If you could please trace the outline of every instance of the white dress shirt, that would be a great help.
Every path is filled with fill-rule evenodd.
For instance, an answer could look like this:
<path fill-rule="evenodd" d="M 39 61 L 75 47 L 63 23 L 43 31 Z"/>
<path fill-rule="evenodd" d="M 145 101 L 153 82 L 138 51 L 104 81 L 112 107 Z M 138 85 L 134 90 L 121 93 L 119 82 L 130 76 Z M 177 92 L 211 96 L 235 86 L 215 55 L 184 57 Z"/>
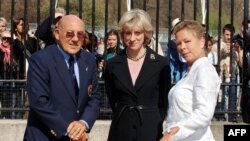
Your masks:
<path fill-rule="evenodd" d="M 185 75 L 183 77 L 170 91 L 168 96 L 169 104 L 168 114 L 163 125 L 163 133 L 173 127 L 179 127 L 180 129 L 172 138 L 173 141 L 214 141 L 214 137 L 210 128 L 211 120 L 214 114 L 214 112 L 220 87 L 220 79 L 214 67 L 209 61 L 207 57 L 202 57 L 194 62 L 189 72 Z"/>

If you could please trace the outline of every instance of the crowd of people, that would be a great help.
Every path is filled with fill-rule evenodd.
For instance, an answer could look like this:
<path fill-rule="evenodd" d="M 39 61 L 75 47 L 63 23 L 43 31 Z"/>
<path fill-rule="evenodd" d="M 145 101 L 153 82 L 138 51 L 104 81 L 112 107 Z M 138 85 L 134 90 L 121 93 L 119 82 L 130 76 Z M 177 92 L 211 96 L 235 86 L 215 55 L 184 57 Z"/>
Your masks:
<path fill-rule="evenodd" d="M 5 80 L 14 79 L 19 80 L 23 80 L 27 78 L 28 61 L 32 54 L 39 50 L 38 43 L 36 38 L 32 37 L 28 34 L 29 26 L 26 20 L 22 18 L 17 18 L 13 19 L 13 25 L 9 32 L 7 29 L 7 22 L 4 17 L 0 18 L 1 28 L 1 32 L 0 36 L 1 40 L 0 45 L 0 79 Z M 6 89 L 14 89 L 17 87 L 14 83 L 10 85 L 2 82 L 0 84 L 1 93 L 0 98 L 0 107 L 5 108 L 14 108 L 21 107 L 22 101 L 22 95 L 20 91 L 6 91 Z M 0 115 L 1 118 L 22 118 L 22 115 L 20 111 L 13 111 L 12 114 L 6 114 L 9 112 L 2 112 Z"/>
<path fill-rule="evenodd" d="M 113 115 L 108 140 L 112 141 L 143 140 L 147 141 L 158 140 L 162 141 L 185 140 L 214 140 L 210 127 L 211 120 L 238 122 L 238 114 L 234 112 L 241 110 L 241 101 L 242 87 L 237 84 L 243 81 L 242 75 L 243 71 L 244 23 L 242 23 L 239 34 L 235 35 L 235 29 L 233 25 L 229 24 L 224 25 L 221 37 L 214 37 L 207 33 L 203 24 L 193 20 L 183 20 L 179 18 L 172 20 L 171 39 L 168 43 L 169 53 L 164 55 L 160 44 L 156 44 L 153 34 L 153 29 L 150 16 L 143 10 L 135 9 L 124 13 L 119 22 L 118 29 L 110 29 L 104 37 L 99 39 L 95 34 L 86 30 L 84 22 L 78 17 L 74 15 L 66 15 L 64 8 L 58 7 L 55 12 L 53 27 L 50 22 L 51 17 L 46 18 L 38 27 L 34 36 L 28 34 L 29 28 L 28 20 L 21 18 L 15 18 L 10 31 L 7 30 L 7 22 L 5 18 L 0 17 L 0 79 L 22 79 L 27 80 L 27 93 L 30 109 L 26 131 L 24 136 L 25 140 L 75 140 L 87 140 L 90 131 L 99 113 L 100 103 L 100 93 L 98 80 L 103 80 Z M 9 107 L 8 99 L 14 99 L 8 94 L 0 94 L 0 107 Z M 17 113 L 10 115 L 0 111 L 0 118 L 19 118 L 23 116 Z M 233 113 L 215 113 L 215 111 L 229 111 Z M 21 98 L 18 93 L 15 97 L 16 101 Z M 250 28 L 250 21 L 246 22 Z M 1 90 L 4 85 L 0 83 Z M 18 102 L 13 106 L 18 106 Z"/>

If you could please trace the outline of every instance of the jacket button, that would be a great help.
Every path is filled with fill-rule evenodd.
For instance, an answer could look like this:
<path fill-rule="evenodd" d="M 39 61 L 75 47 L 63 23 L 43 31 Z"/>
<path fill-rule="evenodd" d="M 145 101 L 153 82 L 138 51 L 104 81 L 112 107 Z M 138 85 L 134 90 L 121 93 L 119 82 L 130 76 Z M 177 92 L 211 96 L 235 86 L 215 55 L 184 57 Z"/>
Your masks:
<path fill-rule="evenodd" d="M 78 110 L 75 112 L 78 114 L 81 112 Z"/>

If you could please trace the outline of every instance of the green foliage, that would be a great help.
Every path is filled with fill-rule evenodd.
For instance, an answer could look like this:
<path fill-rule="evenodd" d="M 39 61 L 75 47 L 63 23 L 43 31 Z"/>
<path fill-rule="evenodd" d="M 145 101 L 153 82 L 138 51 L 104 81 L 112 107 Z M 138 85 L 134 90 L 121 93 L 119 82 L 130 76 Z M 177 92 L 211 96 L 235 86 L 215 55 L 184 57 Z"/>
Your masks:
<path fill-rule="evenodd" d="M 218 30 L 219 24 L 219 20 L 218 13 L 211 12 L 209 18 L 209 28 L 213 34 L 217 34 L 216 35 L 218 34 L 217 28 Z M 230 14 L 222 14 L 220 18 L 221 18 L 221 31 L 223 27 L 226 23 L 227 24 L 231 23 L 230 18 Z M 237 28 L 241 25 L 237 25 L 237 23 L 234 23 L 235 28 L 237 31 Z"/>
<path fill-rule="evenodd" d="M 96 0 L 95 3 L 95 10 L 93 13 L 92 8 L 93 8 L 92 4 L 92 0 L 84 0 L 82 4 L 82 17 L 86 25 L 92 25 L 92 14 L 96 15 L 95 16 L 95 26 L 104 25 L 104 19 L 105 13 L 104 8 L 105 10 L 104 4 L 104 0 Z M 70 0 L 69 3 L 69 10 L 70 8 L 69 14 L 74 14 L 78 15 L 79 13 L 79 0 Z M 62 0 L 58 1 L 58 6 L 65 7 L 66 7 L 66 0 Z"/>
<path fill-rule="evenodd" d="M 44 0 L 42 2 L 41 0 L 40 14 L 41 21 L 50 15 L 50 1 Z"/>
<path fill-rule="evenodd" d="M 95 0 L 95 12 L 92 11 L 92 0 L 82 0 L 82 12 L 81 14 L 84 21 L 87 26 L 92 26 L 92 21 L 95 17 L 95 26 L 104 26 L 105 12 L 105 0 Z M 235 29 L 238 30 L 243 18 L 243 0 L 236 0 L 232 1 L 228 0 L 223 0 L 221 22 L 222 20 L 221 26 L 227 23 L 231 23 L 231 2 L 234 2 L 234 21 Z M 193 7 L 193 0 L 185 0 L 185 10 L 182 16 L 181 13 L 181 4 L 183 0 L 172 0 L 172 18 L 184 16 L 183 19 L 193 19 L 194 12 Z M 210 0 L 209 17 L 209 30 L 218 30 L 218 14 L 219 6 L 218 8 L 219 0 Z M 108 0 L 108 12 L 107 16 L 108 22 L 108 26 L 116 26 L 118 21 L 118 0 Z M 168 28 L 169 19 L 168 2 L 164 0 L 160 0 L 160 15 L 159 28 Z M 37 23 L 37 0 L 27 0 L 27 4 L 28 8 L 27 17 L 28 21 L 32 23 Z M 5 17 L 9 22 L 11 17 L 11 0 L 1 0 L 1 5 L 0 16 Z M 40 22 L 50 15 L 50 0 L 40 0 Z M 147 4 L 147 10 L 151 16 L 154 27 L 156 22 L 156 17 L 155 15 L 156 11 L 156 7 L 157 1 L 151 0 L 146 0 Z M 14 7 L 14 17 L 23 17 L 24 11 L 24 0 L 15 0 Z M 69 0 L 69 13 L 79 15 L 79 0 Z M 197 20 L 200 21 L 202 20 L 200 5 L 200 1 L 197 1 Z M 141 8 L 143 4 L 144 0 L 134 0 L 134 7 Z M 67 0 L 58 0 L 57 6 L 63 7 L 66 9 Z M 121 14 L 126 11 L 126 0 L 121 0 Z"/>

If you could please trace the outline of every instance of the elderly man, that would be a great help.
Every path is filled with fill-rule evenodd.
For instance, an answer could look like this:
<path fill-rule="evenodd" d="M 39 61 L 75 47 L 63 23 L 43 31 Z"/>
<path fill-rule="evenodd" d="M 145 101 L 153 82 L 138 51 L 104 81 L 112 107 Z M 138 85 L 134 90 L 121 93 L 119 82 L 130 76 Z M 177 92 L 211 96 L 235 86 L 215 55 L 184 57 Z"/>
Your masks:
<path fill-rule="evenodd" d="M 87 134 L 91 129 L 99 113 L 99 106 L 100 94 L 98 86 L 96 63 L 94 57 L 89 53 L 81 49 L 85 32 L 85 26 L 81 19 L 74 15 L 68 15 L 62 17 L 58 24 L 58 27 L 55 31 L 55 37 L 58 43 L 48 46 L 47 48 L 36 53 L 30 58 L 30 63 L 28 73 L 27 85 L 28 89 L 28 95 L 30 102 L 30 111 L 26 131 L 24 136 L 24 140 L 29 141 L 70 141 L 68 140 L 79 141 L 86 140 Z"/>

